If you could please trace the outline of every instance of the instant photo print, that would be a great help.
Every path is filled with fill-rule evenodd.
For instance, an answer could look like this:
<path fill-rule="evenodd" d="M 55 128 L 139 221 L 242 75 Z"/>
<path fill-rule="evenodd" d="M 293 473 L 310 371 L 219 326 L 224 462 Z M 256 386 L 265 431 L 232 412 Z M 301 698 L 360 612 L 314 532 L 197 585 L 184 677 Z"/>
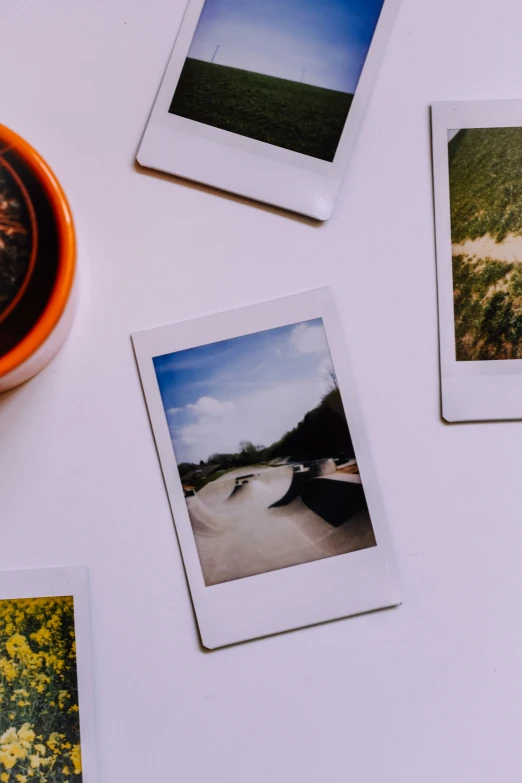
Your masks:
<path fill-rule="evenodd" d="M 398 579 L 384 509 L 341 332 L 328 290 L 320 290 L 134 334 L 133 344 L 203 643 L 212 648 L 400 603 Z"/>
<path fill-rule="evenodd" d="M 0 572 L 0 756 L 0 776 L 2 781 L 60 783 L 70 780 L 97 782 L 87 569 L 82 567 Z"/>
<path fill-rule="evenodd" d="M 306 0 L 190 0 L 137 156 L 140 165 L 154 168 L 323 220 L 330 216 L 364 113 L 400 0 L 328 0 L 322 3 Z"/>
<path fill-rule="evenodd" d="M 434 181 L 438 283 L 442 414 L 448 422 L 522 418 L 522 101 L 438 103 L 432 107 Z"/>

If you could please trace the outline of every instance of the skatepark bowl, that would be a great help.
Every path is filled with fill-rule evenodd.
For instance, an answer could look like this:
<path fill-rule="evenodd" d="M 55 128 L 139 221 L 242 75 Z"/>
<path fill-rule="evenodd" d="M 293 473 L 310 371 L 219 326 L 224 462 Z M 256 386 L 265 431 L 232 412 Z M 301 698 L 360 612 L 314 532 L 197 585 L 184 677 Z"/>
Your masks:
<path fill-rule="evenodd" d="M 330 460 L 275 466 L 254 466 L 248 474 L 244 468 L 231 471 L 186 497 L 186 501 L 205 582 L 209 586 L 375 546 L 376 542 L 359 474 L 340 472 L 334 461 Z"/>

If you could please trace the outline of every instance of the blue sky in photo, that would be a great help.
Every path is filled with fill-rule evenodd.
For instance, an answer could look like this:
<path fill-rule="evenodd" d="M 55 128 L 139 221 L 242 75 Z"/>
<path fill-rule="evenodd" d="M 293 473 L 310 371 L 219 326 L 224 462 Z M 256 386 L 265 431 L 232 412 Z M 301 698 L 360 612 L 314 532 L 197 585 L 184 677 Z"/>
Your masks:
<path fill-rule="evenodd" d="M 350 93 L 354 93 L 383 4 L 383 0 L 206 0 L 188 56 L 210 62 L 218 44 L 220 48 L 214 62 L 264 74 Z"/>
<path fill-rule="evenodd" d="M 153 361 L 174 448 L 178 463 L 205 460 L 214 452 L 237 452 L 240 440 L 248 440 L 257 445 L 269 446 L 300 421 L 306 413 L 317 405 L 329 387 L 329 373 L 332 363 L 321 318 L 298 324 L 277 328 L 156 357 Z"/>

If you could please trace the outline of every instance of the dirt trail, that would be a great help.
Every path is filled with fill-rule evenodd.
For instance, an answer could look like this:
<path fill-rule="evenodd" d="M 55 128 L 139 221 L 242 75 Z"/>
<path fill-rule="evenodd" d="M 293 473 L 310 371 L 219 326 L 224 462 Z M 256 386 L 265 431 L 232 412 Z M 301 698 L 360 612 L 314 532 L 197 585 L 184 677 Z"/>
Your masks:
<path fill-rule="evenodd" d="M 488 259 L 509 262 L 522 262 L 522 236 L 517 236 L 510 233 L 502 242 L 498 242 L 488 234 L 480 238 L 472 240 L 468 239 L 461 243 L 452 245 L 452 253 L 454 256 L 459 255 L 465 255 L 481 259 Z"/>

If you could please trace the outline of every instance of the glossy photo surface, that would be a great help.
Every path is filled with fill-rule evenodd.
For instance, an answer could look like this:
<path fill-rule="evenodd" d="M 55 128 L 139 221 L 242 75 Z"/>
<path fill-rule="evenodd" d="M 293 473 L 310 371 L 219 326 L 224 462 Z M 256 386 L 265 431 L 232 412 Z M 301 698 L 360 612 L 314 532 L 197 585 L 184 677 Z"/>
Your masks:
<path fill-rule="evenodd" d="M 376 544 L 350 433 L 323 324 L 320 318 L 156 357 L 154 365 L 206 586 L 216 584 L 371 547 Z"/>
<path fill-rule="evenodd" d="M 384 0 L 328 0 L 322 3 L 306 0 L 206 0 L 182 73 L 169 109 L 172 114 L 326 161 L 333 161 Z"/>

